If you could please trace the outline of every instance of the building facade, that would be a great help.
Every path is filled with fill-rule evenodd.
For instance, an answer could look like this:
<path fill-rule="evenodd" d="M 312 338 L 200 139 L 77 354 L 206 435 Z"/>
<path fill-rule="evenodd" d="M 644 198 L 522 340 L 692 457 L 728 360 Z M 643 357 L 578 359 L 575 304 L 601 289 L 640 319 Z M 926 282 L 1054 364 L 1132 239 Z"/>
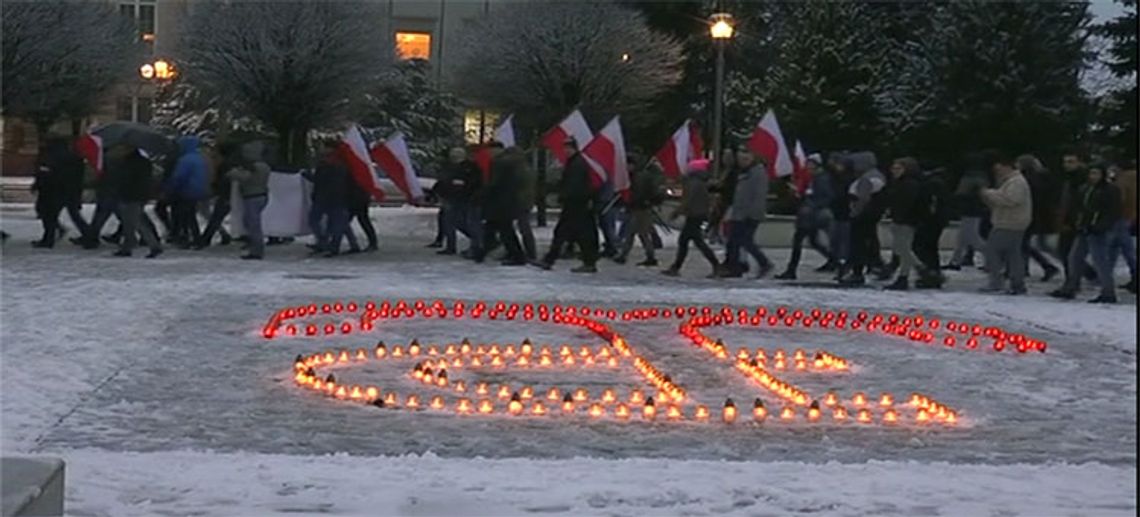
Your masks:
<path fill-rule="evenodd" d="M 177 74 L 178 63 L 175 58 L 182 28 L 195 9 L 210 9 L 218 0 L 107 0 L 116 2 L 121 14 L 132 19 L 138 29 L 141 44 L 145 46 L 144 59 L 139 63 L 140 74 L 116 88 L 99 110 L 80 123 L 81 127 L 117 120 L 148 122 L 152 114 L 152 103 L 156 89 L 156 80 L 161 80 L 159 66 L 169 66 Z M 437 83 L 442 87 L 450 66 L 449 56 L 457 32 L 472 19 L 509 6 L 521 0 L 366 0 L 382 2 L 383 6 L 381 18 L 376 20 L 376 30 L 392 40 L 398 57 L 404 59 L 424 59 L 431 63 Z M 29 175 L 39 142 L 33 127 L 19 120 L 8 119 L 1 122 L 4 175 Z M 498 119 L 498 113 L 480 109 L 465 109 L 462 122 L 467 140 L 477 141 L 489 135 Z M 60 123 L 53 131 L 65 133 L 71 132 L 71 121 Z"/>

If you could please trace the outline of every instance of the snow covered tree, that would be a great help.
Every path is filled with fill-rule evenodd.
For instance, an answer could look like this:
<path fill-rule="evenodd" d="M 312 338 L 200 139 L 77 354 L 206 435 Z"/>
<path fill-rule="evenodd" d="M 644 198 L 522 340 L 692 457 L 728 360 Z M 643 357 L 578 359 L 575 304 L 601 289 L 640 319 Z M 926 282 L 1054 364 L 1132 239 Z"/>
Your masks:
<path fill-rule="evenodd" d="M 590 118 L 599 120 L 617 113 L 622 114 L 625 125 L 635 126 L 653 115 L 645 108 L 682 77 L 682 48 L 675 40 L 650 29 L 641 13 L 610 2 L 563 2 L 521 3 L 475 20 L 458 35 L 451 81 L 464 96 L 516 114 L 515 121 L 523 128 L 543 129 L 576 107 L 581 107 Z"/>
<path fill-rule="evenodd" d="M 913 127 L 894 133 L 901 147 L 912 153 L 949 159 L 967 150 L 991 147 L 1003 148 L 1013 152 L 1035 152 L 1045 154 L 1076 140 L 1083 129 L 1087 103 L 1080 85 L 1080 75 L 1089 60 L 1084 46 L 1090 17 L 1086 3 L 1030 2 L 995 3 L 978 0 L 966 0 L 938 5 L 928 13 L 929 29 L 907 43 L 904 65 L 892 73 L 905 88 L 898 91 L 905 95 L 881 98 L 895 117 L 900 110 L 922 110 Z"/>
<path fill-rule="evenodd" d="M 205 95 L 188 82 L 177 79 L 171 84 L 162 86 L 154 99 L 153 114 L 149 124 L 175 135 L 194 135 L 206 141 L 221 140 L 234 133 L 270 133 L 263 125 L 247 116 L 235 116 L 232 106 L 222 97 Z"/>
<path fill-rule="evenodd" d="M 458 100 L 452 94 L 442 91 L 436 87 L 432 78 L 431 67 L 427 61 L 414 59 L 401 62 L 387 72 L 365 96 L 365 101 L 361 109 L 360 124 L 376 138 L 383 138 L 395 131 L 402 131 L 406 136 L 412 158 L 419 166 L 430 170 L 441 161 L 448 148 L 462 142 Z"/>
<path fill-rule="evenodd" d="M 1137 130 L 1138 97 L 1137 76 L 1138 62 L 1137 19 L 1137 0 L 1117 0 L 1124 8 L 1124 14 L 1095 27 L 1095 31 L 1098 35 L 1108 39 L 1110 44 L 1106 57 L 1101 57 L 1103 61 L 1120 82 L 1101 102 L 1098 122 L 1103 126 L 1106 140 L 1119 148 L 1124 156 L 1136 157 L 1138 137 Z"/>
<path fill-rule="evenodd" d="M 275 132 L 286 161 L 294 163 L 303 159 L 308 134 L 311 129 L 338 124 L 362 100 L 367 84 L 377 79 L 391 61 L 392 51 L 387 38 L 377 37 L 374 21 L 381 18 L 378 4 L 370 2 L 227 2 L 194 11 L 186 27 L 180 57 L 185 80 L 204 95 L 231 100 L 235 114 L 251 116 Z"/>
<path fill-rule="evenodd" d="M 63 118 L 79 119 L 92 113 L 109 90 L 118 83 L 133 76 L 137 56 L 141 55 L 136 31 L 129 20 L 121 16 L 113 4 L 104 2 L 21 1 L 4 3 L 2 21 L 2 108 L 5 116 L 15 115 L 33 122 L 41 133 Z"/>

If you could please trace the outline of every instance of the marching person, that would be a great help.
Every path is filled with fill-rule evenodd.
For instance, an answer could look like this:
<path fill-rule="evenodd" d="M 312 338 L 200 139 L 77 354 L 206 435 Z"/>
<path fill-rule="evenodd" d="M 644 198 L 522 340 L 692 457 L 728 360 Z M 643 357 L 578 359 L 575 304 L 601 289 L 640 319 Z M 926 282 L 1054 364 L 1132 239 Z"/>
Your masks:
<path fill-rule="evenodd" d="M 112 255 L 118 257 L 130 257 L 140 235 L 150 250 L 146 258 L 155 258 L 163 251 L 158 237 L 152 224 L 142 222 L 146 216 L 143 208 L 151 196 L 154 183 L 153 168 L 151 161 L 142 155 L 138 149 L 121 144 L 113 150 L 113 158 L 107 162 L 109 166 L 119 169 L 115 174 L 117 188 L 116 197 L 119 201 L 119 214 L 121 226 L 120 248 Z"/>
<path fill-rule="evenodd" d="M 690 243 L 694 244 L 712 267 L 709 278 L 716 277 L 720 266 L 716 256 L 705 241 L 702 226 L 708 218 L 711 207 L 711 196 L 709 192 L 709 161 L 701 159 L 689 161 L 683 180 L 682 199 L 680 205 L 670 217 L 674 220 L 679 214 L 684 216 L 684 223 L 678 239 L 678 249 L 672 265 L 661 273 L 667 276 L 678 276 L 688 253 Z"/>
<path fill-rule="evenodd" d="M 244 260 L 260 260 L 264 257 L 265 247 L 265 239 L 262 227 L 262 213 L 268 203 L 268 182 L 271 168 L 264 160 L 264 148 L 260 140 L 245 144 L 241 149 L 242 163 L 238 166 L 230 168 L 226 174 L 228 180 L 237 182 L 239 193 L 242 199 L 242 220 L 247 238 L 248 252 L 240 257 Z"/>
<path fill-rule="evenodd" d="M 990 210 L 991 229 L 985 248 L 985 261 L 988 283 L 983 292 L 1001 292 L 1004 272 L 1010 278 L 1010 288 L 1005 294 L 1021 295 L 1026 293 L 1025 278 L 1025 262 L 1021 251 L 1023 233 L 1029 228 L 1032 218 L 1032 200 L 1030 187 L 1026 179 L 1016 166 L 1014 160 L 994 152 L 986 153 L 986 160 L 995 178 L 995 188 L 981 189 L 980 197 Z"/>
<path fill-rule="evenodd" d="M 844 285 L 856 286 L 865 285 L 864 271 L 870 266 L 881 261 L 879 254 L 879 242 L 877 236 L 878 225 L 884 210 L 882 192 L 886 185 L 886 177 L 877 169 L 877 157 L 870 151 L 851 153 L 848 159 L 856 179 L 850 185 L 847 192 L 852 220 L 851 249 L 851 264 L 848 276 L 841 278 L 840 283 Z"/>
<path fill-rule="evenodd" d="M 950 217 L 950 192 L 944 179 L 945 169 L 937 168 L 920 174 L 920 212 L 917 224 L 913 250 L 916 256 L 926 268 L 927 274 L 915 281 L 915 287 L 922 289 L 939 289 L 945 281 L 945 277 L 941 271 L 941 260 L 939 250 L 939 242 L 942 234 L 948 225 Z"/>
<path fill-rule="evenodd" d="M 194 136 L 183 136 L 178 141 L 180 154 L 173 171 L 163 190 L 171 198 L 173 211 L 172 217 L 173 225 L 177 229 L 175 239 L 182 246 L 189 247 L 200 239 L 200 235 L 197 217 L 197 204 L 207 198 L 207 177 L 208 173 L 206 160 L 199 151 L 199 139 Z"/>
<path fill-rule="evenodd" d="M 1109 245 L 1110 262 L 1115 264 L 1117 254 L 1122 255 L 1130 274 L 1130 281 L 1120 287 L 1134 294 L 1137 294 L 1137 261 L 1136 248 L 1133 238 L 1136 234 L 1137 226 L 1137 171 L 1135 158 L 1130 163 L 1121 168 L 1113 182 L 1121 192 L 1121 198 L 1122 216 L 1120 221 L 1112 228 Z"/>
<path fill-rule="evenodd" d="M 888 188 L 886 194 L 891 217 L 892 251 L 900 259 L 896 280 L 883 288 L 889 290 L 909 290 L 909 272 L 915 268 L 924 279 L 930 276 L 930 272 L 923 262 L 919 260 L 913 250 L 917 226 L 922 221 L 924 207 L 919 204 L 923 201 L 921 195 L 921 170 L 917 160 L 910 157 L 896 159 L 889 170 L 894 180 Z"/>
<path fill-rule="evenodd" d="M 515 222 L 520 213 L 519 202 L 519 191 L 521 183 L 521 177 L 525 172 L 525 157 L 515 148 L 506 151 L 501 142 L 493 142 L 491 146 L 493 155 L 491 165 L 491 177 L 486 189 L 484 212 L 487 233 L 496 237 L 506 250 L 507 254 L 501 264 L 507 266 L 525 265 L 527 261 L 515 230 Z M 482 256 L 476 256 L 475 261 L 482 262 L 488 250 L 484 247 Z"/>
<path fill-rule="evenodd" d="M 84 167 L 82 159 L 73 152 L 65 139 L 61 137 L 50 137 L 41 151 L 37 161 L 37 168 L 32 189 L 37 195 L 35 209 L 43 227 L 43 235 L 40 240 L 33 242 L 33 246 L 39 248 L 52 248 L 60 232 L 59 217 L 63 209 L 77 203 L 76 197 L 81 197 Z M 86 226 L 80 217 L 76 222 L 80 232 L 84 232 Z M 75 191 L 78 182 L 78 196 Z"/>
<path fill-rule="evenodd" d="M 564 149 L 569 157 L 563 170 L 558 189 L 561 212 L 554 230 L 554 235 L 547 254 L 534 265 L 548 270 L 552 269 L 565 243 L 576 243 L 579 249 L 582 265 L 570 271 L 578 273 L 597 273 L 596 264 L 598 257 L 598 234 L 593 202 L 596 197 L 591 188 L 590 171 L 574 140 L 568 138 L 564 143 Z"/>
<path fill-rule="evenodd" d="M 811 177 L 811 182 L 802 194 L 797 193 L 801 199 L 796 215 L 791 257 L 783 273 L 774 278 L 784 280 L 796 280 L 797 270 L 802 255 L 803 241 L 807 239 L 812 248 L 825 258 L 825 266 L 835 264 L 835 258 L 830 250 L 819 241 L 819 232 L 828 230 L 832 222 L 831 204 L 834 196 L 831 174 L 822 166 L 820 154 L 812 154 L 807 158 L 806 167 Z M 827 271 L 829 267 L 823 267 L 821 271 Z"/>
<path fill-rule="evenodd" d="M 1030 259 L 1035 260 L 1044 272 L 1042 280 L 1047 282 L 1059 273 L 1060 269 L 1051 262 L 1044 250 L 1043 237 L 1051 232 L 1049 228 L 1053 220 L 1052 210 L 1055 203 L 1048 182 L 1047 174 L 1041 162 L 1034 155 L 1027 154 L 1017 157 L 1017 167 L 1025 177 L 1029 185 L 1033 202 L 1032 220 L 1023 237 L 1022 250 L 1027 259 L 1026 268 Z M 1037 246 L 1032 241 L 1035 236 L 1037 240 Z"/>
<path fill-rule="evenodd" d="M 964 159 L 964 171 L 958 183 L 955 194 L 957 201 L 959 221 L 956 246 L 949 263 L 945 269 L 958 271 L 964 266 L 974 265 L 973 254 L 985 250 L 985 243 L 981 235 L 982 220 L 987 216 L 987 208 L 980 195 L 981 190 L 989 187 L 989 176 L 983 168 L 981 153 L 967 153 Z"/>
<path fill-rule="evenodd" d="M 831 171 L 832 188 L 833 192 L 830 208 L 832 219 L 829 229 L 829 248 L 834 262 L 818 268 L 818 272 L 836 272 L 836 279 L 843 278 L 850 264 L 851 234 L 851 227 L 850 204 L 846 194 L 854 178 L 847 153 L 843 152 L 835 152 L 828 155 L 828 166 Z"/>
<path fill-rule="evenodd" d="M 1094 269 L 1085 262 L 1084 257 L 1076 270 L 1071 270 L 1069 258 L 1075 242 L 1079 236 L 1080 228 L 1078 223 L 1082 210 L 1081 192 L 1088 184 L 1087 158 L 1084 154 L 1074 150 L 1068 150 L 1062 156 L 1062 168 L 1058 215 L 1060 221 L 1058 235 L 1058 252 L 1065 274 L 1065 285 L 1069 284 L 1071 275 L 1081 275 L 1090 280 L 1095 278 Z M 1078 279 L 1075 285 L 1080 285 Z"/>
<path fill-rule="evenodd" d="M 629 231 L 622 230 L 627 234 L 621 244 L 620 252 L 614 261 L 623 265 L 632 249 L 635 237 L 640 240 L 646 256 L 645 260 L 636 265 L 640 266 L 653 267 L 658 265 L 655 255 L 655 247 L 653 243 L 654 209 L 664 201 L 661 187 L 662 173 L 653 160 L 643 169 L 637 169 L 635 164 L 639 162 L 639 157 L 632 157 L 629 164 L 632 175 L 630 193 L 630 217 L 627 224 Z"/>
<path fill-rule="evenodd" d="M 231 242 L 232 238 L 223 226 L 225 218 L 231 211 L 232 180 L 228 175 L 229 171 L 240 165 L 240 146 L 233 142 L 225 142 L 220 144 L 218 149 L 220 157 L 213 180 L 211 190 L 213 197 L 213 205 L 205 227 L 193 249 L 204 249 L 210 245 L 215 233 L 219 233 L 221 237 L 221 245 L 225 246 Z"/>
<path fill-rule="evenodd" d="M 740 251 L 743 247 L 758 263 L 757 279 L 763 278 L 774 266 L 755 242 L 755 233 L 759 225 L 766 217 L 768 186 L 768 175 L 766 166 L 746 146 L 740 146 L 736 153 L 736 183 L 732 199 L 731 211 L 729 215 L 730 234 L 726 249 L 726 257 L 722 269 L 722 277 L 742 277 L 747 266 L 741 261 Z"/>
<path fill-rule="evenodd" d="M 312 198 L 313 202 L 309 222 L 317 242 L 310 246 L 314 252 L 329 258 L 339 255 L 340 242 L 343 238 L 348 221 L 347 194 L 351 179 L 347 166 L 341 154 L 336 140 L 326 140 L 323 145 L 323 153 L 314 173 L 307 175 L 313 184 Z"/>
<path fill-rule="evenodd" d="M 1121 195 L 1118 188 L 1108 181 L 1106 167 L 1102 164 L 1093 164 L 1087 168 L 1087 183 L 1079 189 L 1071 207 L 1078 210 L 1075 220 L 1076 236 L 1069 255 L 1069 273 L 1063 286 L 1049 295 L 1063 299 L 1073 299 L 1079 291 L 1082 276 L 1079 272 L 1086 257 L 1091 253 L 1096 270 L 1096 276 L 1101 289 L 1099 296 L 1091 300 L 1090 303 L 1116 303 L 1115 284 L 1109 254 L 1108 243 L 1111 230 L 1121 219 Z"/>

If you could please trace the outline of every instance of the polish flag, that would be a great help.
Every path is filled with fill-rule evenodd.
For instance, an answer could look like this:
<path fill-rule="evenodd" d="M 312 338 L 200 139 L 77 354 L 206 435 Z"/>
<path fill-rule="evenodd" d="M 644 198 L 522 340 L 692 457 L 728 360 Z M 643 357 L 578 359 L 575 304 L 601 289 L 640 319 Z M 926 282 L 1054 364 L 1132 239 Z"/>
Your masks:
<path fill-rule="evenodd" d="M 613 189 L 627 201 L 629 200 L 630 178 L 623 135 L 618 116 L 615 116 L 581 151 L 601 181 L 606 181 L 607 173 Z"/>
<path fill-rule="evenodd" d="M 675 178 L 683 174 L 690 160 L 701 158 L 702 148 L 702 143 L 698 129 L 693 121 L 688 120 L 677 129 L 663 147 L 655 155 L 667 177 Z"/>
<path fill-rule="evenodd" d="M 340 152 L 348 167 L 354 181 L 379 202 L 384 200 L 385 196 L 382 189 L 368 152 L 368 148 L 358 127 L 353 124 L 344 134 L 338 146 Z"/>
<path fill-rule="evenodd" d="M 517 144 L 513 127 L 513 114 L 505 119 L 495 130 L 494 135 L 495 140 L 502 143 L 504 148 L 508 148 L 516 146 Z"/>
<path fill-rule="evenodd" d="M 769 176 L 773 179 L 793 174 L 794 168 L 781 131 L 773 111 L 769 110 L 758 124 L 747 143 L 749 150 L 766 159 Z"/>
<path fill-rule="evenodd" d="M 794 147 L 794 170 L 792 180 L 799 195 L 803 195 L 807 190 L 811 182 L 811 177 L 810 173 L 807 169 L 807 158 L 799 140 L 797 140 Z"/>
<path fill-rule="evenodd" d="M 423 196 L 422 188 L 410 161 L 410 157 L 404 136 L 401 132 L 396 132 L 381 144 L 373 147 L 371 151 L 371 157 L 405 195 L 409 203 L 418 202 Z"/>
<path fill-rule="evenodd" d="M 547 131 L 541 139 L 541 143 L 551 151 L 561 164 L 565 165 L 570 156 L 566 154 L 563 144 L 567 138 L 573 138 L 581 152 L 594 136 L 580 111 L 576 109 L 556 126 Z"/>
<path fill-rule="evenodd" d="M 85 133 L 76 140 L 75 144 L 75 150 L 94 170 L 97 177 L 102 177 L 104 170 L 102 138 L 91 133 Z"/>

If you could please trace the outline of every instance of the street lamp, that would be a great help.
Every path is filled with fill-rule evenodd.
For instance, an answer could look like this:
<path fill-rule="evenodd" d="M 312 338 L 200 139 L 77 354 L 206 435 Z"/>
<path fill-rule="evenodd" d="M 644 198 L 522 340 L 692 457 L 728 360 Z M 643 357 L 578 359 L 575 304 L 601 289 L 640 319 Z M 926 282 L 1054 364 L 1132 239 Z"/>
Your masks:
<path fill-rule="evenodd" d="M 713 40 L 717 53 L 715 75 L 714 123 L 713 144 L 714 153 L 713 158 L 714 168 L 713 172 L 714 178 L 719 178 L 722 167 L 723 141 L 722 143 L 723 123 L 724 84 L 724 49 L 728 42 L 733 36 L 735 31 L 731 14 L 721 12 L 712 14 L 709 18 L 709 24 L 710 35 Z"/>
<path fill-rule="evenodd" d="M 139 70 L 140 77 L 145 80 L 156 80 L 164 81 L 173 79 L 178 74 L 172 63 L 161 59 L 151 63 L 144 63 Z"/>

